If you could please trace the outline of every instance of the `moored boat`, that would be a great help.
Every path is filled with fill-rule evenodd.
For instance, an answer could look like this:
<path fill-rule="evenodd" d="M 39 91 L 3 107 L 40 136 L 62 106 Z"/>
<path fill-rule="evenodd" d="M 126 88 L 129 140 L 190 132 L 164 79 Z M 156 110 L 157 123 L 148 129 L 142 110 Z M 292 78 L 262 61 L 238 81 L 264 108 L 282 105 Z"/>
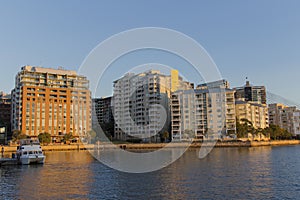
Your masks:
<path fill-rule="evenodd" d="M 42 149 L 38 140 L 28 139 L 22 139 L 24 140 L 20 140 L 19 145 L 17 148 L 16 156 L 19 164 L 23 164 L 26 165 L 34 163 L 41 164 L 43 164 L 45 161 L 46 156 L 43 153 Z"/>

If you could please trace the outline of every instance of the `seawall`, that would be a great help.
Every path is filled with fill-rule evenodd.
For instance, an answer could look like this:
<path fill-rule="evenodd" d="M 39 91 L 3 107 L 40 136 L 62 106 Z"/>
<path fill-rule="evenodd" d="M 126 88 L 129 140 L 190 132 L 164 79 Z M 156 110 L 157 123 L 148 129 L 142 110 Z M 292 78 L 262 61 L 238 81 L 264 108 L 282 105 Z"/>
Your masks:
<path fill-rule="evenodd" d="M 91 150 L 99 148 L 99 149 L 108 148 L 113 148 L 117 146 L 121 148 L 132 149 L 157 149 L 165 147 L 166 148 L 184 148 L 188 146 L 188 143 L 151 143 L 147 144 L 117 144 L 113 145 L 109 144 L 102 144 L 98 146 L 91 144 L 81 144 L 59 145 L 42 145 L 42 149 L 47 152 L 50 151 L 72 151 Z M 254 141 L 236 142 L 218 142 L 214 145 L 210 143 L 196 143 L 190 144 L 189 148 L 199 148 L 204 145 L 207 146 L 213 146 L 217 148 L 236 147 L 253 147 L 266 146 L 289 145 L 300 145 L 300 140 L 279 140 L 277 141 L 262 141 L 258 142 Z M 4 153 L 12 152 L 16 152 L 18 146 L 4 146 Z"/>

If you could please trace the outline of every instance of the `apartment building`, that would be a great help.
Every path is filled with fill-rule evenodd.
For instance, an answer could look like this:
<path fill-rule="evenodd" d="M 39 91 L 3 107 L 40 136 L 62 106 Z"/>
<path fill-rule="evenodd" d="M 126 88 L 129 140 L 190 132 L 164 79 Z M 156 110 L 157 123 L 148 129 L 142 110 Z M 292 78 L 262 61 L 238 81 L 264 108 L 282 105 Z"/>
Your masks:
<path fill-rule="evenodd" d="M 233 89 L 237 92 L 235 92 L 235 98 L 238 99 L 244 99 L 245 101 L 249 101 L 255 103 L 261 104 L 265 104 L 267 103 L 266 96 L 266 90 L 265 86 L 255 86 L 251 85 L 249 81 L 246 81 L 246 83 L 244 86 L 235 88 Z"/>
<path fill-rule="evenodd" d="M 23 66 L 16 76 L 15 81 L 15 87 L 12 91 L 12 129 L 21 131 L 28 136 L 35 137 L 39 135 L 39 133 L 46 132 L 51 134 L 53 141 L 58 141 L 65 133 L 71 133 L 76 137 L 84 137 L 91 128 L 91 95 L 89 89 L 89 82 L 86 77 L 77 74 L 76 71 L 65 70 L 61 68 L 57 69 L 28 66 Z"/>
<path fill-rule="evenodd" d="M 195 91 L 193 88 L 188 90 L 180 90 L 172 93 L 171 100 L 171 131 L 172 141 L 188 141 L 194 138 L 199 138 L 203 137 L 206 131 L 207 127 L 207 115 L 206 117 L 207 109 L 206 103 L 207 97 L 207 92 L 204 92 L 204 90 L 199 90 Z"/>
<path fill-rule="evenodd" d="M 225 80 L 221 80 L 202 84 L 197 86 L 197 89 L 193 90 L 180 90 L 173 93 L 171 99 L 172 100 L 171 107 L 171 121 L 172 139 L 175 141 L 182 141 L 194 139 L 200 139 L 204 137 L 212 137 L 218 138 L 228 136 L 234 137 L 236 134 L 235 101 L 234 94 L 234 90 L 229 89 L 229 83 Z"/>
<path fill-rule="evenodd" d="M 277 103 L 273 104 L 269 104 L 269 116 L 270 124 L 277 125 L 285 129 L 294 135 L 300 135 L 300 110 L 298 109 L 294 106 L 290 107 L 283 104 Z"/>
<path fill-rule="evenodd" d="M 275 125 L 279 125 L 277 126 L 283 127 L 283 124 L 286 123 L 286 116 L 283 115 L 285 108 L 289 107 L 283 104 L 277 103 L 273 103 L 275 104 L 270 104 L 268 105 L 269 111 L 269 123 Z"/>
<path fill-rule="evenodd" d="M 246 101 L 243 99 L 236 99 L 235 104 L 236 108 L 236 116 L 237 120 L 246 119 L 253 123 L 254 128 L 258 129 L 259 128 L 263 129 L 268 127 L 269 126 L 268 107 L 264 104 L 257 103 L 248 101 Z"/>
<path fill-rule="evenodd" d="M 222 121 L 221 119 L 217 120 L 220 121 L 221 120 L 224 126 L 221 131 L 220 128 L 218 132 L 221 132 L 221 136 L 224 137 L 228 136 L 233 137 L 237 136 L 236 135 L 236 128 L 235 97 L 235 90 L 231 89 L 230 88 L 230 84 L 227 80 L 224 79 L 220 80 L 201 84 L 196 87 L 199 89 L 208 89 L 209 93 L 213 94 L 215 93 L 217 94 L 215 98 L 212 98 L 217 102 L 219 102 L 219 108 L 216 110 L 222 109 Z"/>
<path fill-rule="evenodd" d="M 115 138 L 119 140 L 126 140 L 134 138 L 138 138 L 144 141 L 159 142 L 160 140 L 160 135 L 166 132 L 170 132 L 170 103 L 169 99 L 172 92 L 184 87 L 184 89 L 193 87 L 193 85 L 184 81 L 178 74 L 178 70 L 171 70 L 170 76 L 162 74 L 157 70 L 151 70 L 140 74 L 129 73 L 114 82 L 113 103 L 113 110 L 115 121 Z"/>
<path fill-rule="evenodd" d="M 12 136 L 11 127 L 11 96 L 10 94 L 6 94 L 2 92 L 0 92 L 0 144 L 6 144 L 8 140 L 10 140 Z"/>
<path fill-rule="evenodd" d="M 94 98 L 92 101 L 92 110 L 93 108 L 92 115 L 92 123 L 93 127 L 97 128 L 98 124 L 101 128 L 107 135 L 114 136 L 114 119 L 112 105 L 112 97 L 105 97 L 103 98 Z"/>
<path fill-rule="evenodd" d="M 227 88 L 225 88 L 226 97 L 225 112 L 226 116 L 225 117 L 225 126 L 226 136 L 231 136 L 229 137 L 235 138 L 236 136 L 236 116 L 235 97 L 235 90 Z"/>

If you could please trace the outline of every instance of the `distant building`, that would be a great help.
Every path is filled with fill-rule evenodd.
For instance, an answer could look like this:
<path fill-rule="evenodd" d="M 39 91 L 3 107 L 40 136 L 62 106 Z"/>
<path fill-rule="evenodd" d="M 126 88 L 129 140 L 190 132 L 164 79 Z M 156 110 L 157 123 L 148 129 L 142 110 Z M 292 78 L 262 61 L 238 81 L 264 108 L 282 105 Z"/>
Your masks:
<path fill-rule="evenodd" d="M 93 104 L 93 114 L 92 119 L 93 123 L 93 127 L 97 127 L 97 125 L 100 125 L 102 130 L 108 135 L 114 137 L 114 118 L 112 108 L 112 97 L 107 97 L 105 98 L 95 98 L 92 100 Z"/>
<path fill-rule="evenodd" d="M 269 114 L 270 124 L 277 125 L 284 129 L 285 129 L 294 135 L 300 135 L 300 110 L 298 109 L 294 106 L 290 107 L 283 104 L 277 103 L 273 104 L 269 104 Z"/>
<path fill-rule="evenodd" d="M 239 121 L 243 120 L 241 119 L 246 119 L 252 122 L 254 128 L 258 129 L 259 128 L 263 129 L 268 127 L 269 126 L 268 107 L 264 104 L 257 103 L 243 100 L 244 99 L 237 99 L 235 103 L 236 105 L 236 109 L 235 107 L 236 112 L 236 116 Z"/>
<path fill-rule="evenodd" d="M 89 87 L 89 83 L 86 77 L 77 74 L 76 71 L 71 71 L 62 69 L 40 68 L 42 67 L 23 66 L 16 76 L 15 83 L 15 87 L 12 91 L 12 129 L 21 131 L 25 134 L 32 137 L 37 137 L 39 133 L 46 132 L 50 133 L 54 141 L 60 140 L 63 135 L 67 133 L 71 133 L 76 137 L 84 137 L 91 128 L 91 101 Z"/>
<path fill-rule="evenodd" d="M 284 109 L 289 106 L 285 106 L 284 104 L 274 103 L 275 104 L 270 104 L 268 105 L 269 109 L 269 123 L 275 125 L 277 125 L 281 127 L 285 126 L 282 124 L 286 123 L 286 116 L 283 115 L 284 111 L 285 113 Z"/>
<path fill-rule="evenodd" d="M 180 90 L 172 93 L 171 102 L 171 131 L 172 141 L 188 141 L 194 138 L 203 138 L 206 132 L 207 126 L 207 103 L 206 105 L 207 99 L 207 90 L 198 90 L 190 89 L 188 90 Z"/>
<path fill-rule="evenodd" d="M 246 81 L 246 85 L 241 87 L 234 88 L 235 92 L 236 90 L 235 95 L 236 99 L 243 99 L 248 102 L 249 101 L 255 103 L 261 104 L 265 104 L 267 103 L 266 98 L 266 91 L 265 86 L 252 86 L 249 81 Z"/>
<path fill-rule="evenodd" d="M 220 94 L 218 94 L 217 98 L 215 98 L 215 101 L 220 102 L 220 100 L 226 101 L 225 102 L 225 104 L 223 103 L 221 108 L 224 110 L 221 112 L 225 114 L 223 119 L 221 120 L 224 120 L 224 126 L 222 130 L 222 136 L 231 136 L 235 137 L 236 135 L 236 122 L 235 101 L 235 90 L 231 89 L 230 88 L 230 84 L 227 80 L 223 79 L 221 80 L 215 81 L 202 84 L 198 85 L 196 89 L 208 89 L 211 94 L 212 92 L 212 95 L 215 91 Z"/>
<path fill-rule="evenodd" d="M 169 99 L 172 91 L 184 88 L 190 88 L 194 86 L 187 82 L 183 81 L 179 75 L 177 70 L 171 70 L 171 75 L 165 75 L 160 73 L 160 71 L 152 70 L 146 72 L 137 74 L 129 73 L 114 82 L 113 102 L 115 123 L 115 138 L 121 140 L 126 140 L 136 138 L 142 139 L 144 141 L 159 142 L 161 139 L 161 135 L 166 132 L 170 132 L 170 103 Z M 166 121 L 162 121 L 165 116 Z"/>
<path fill-rule="evenodd" d="M 197 85 L 197 89 L 201 89 L 216 88 L 224 88 L 228 89 L 230 88 L 230 84 L 227 80 L 223 79 L 221 80 L 210 82 L 204 83 Z"/>
<path fill-rule="evenodd" d="M 226 112 L 225 121 L 225 126 L 226 136 L 236 137 L 236 115 L 235 98 L 235 90 L 227 88 L 225 89 L 226 95 L 226 105 L 225 110 L 226 108 L 225 114 Z"/>
<path fill-rule="evenodd" d="M 204 84 L 198 85 L 196 90 L 179 90 L 173 93 L 172 92 L 171 115 L 171 121 L 172 139 L 175 141 L 179 141 L 190 140 L 194 138 L 200 139 L 204 137 L 209 137 L 208 132 L 214 133 L 214 137 L 236 136 L 235 102 L 234 95 L 234 90 L 229 89 L 229 83 L 225 80 L 221 80 Z"/>
<path fill-rule="evenodd" d="M 8 140 L 9 140 L 12 138 L 11 125 L 11 96 L 10 94 L 6 94 L 2 92 L 0 94 L 0 144 L 6 144 Z"/>

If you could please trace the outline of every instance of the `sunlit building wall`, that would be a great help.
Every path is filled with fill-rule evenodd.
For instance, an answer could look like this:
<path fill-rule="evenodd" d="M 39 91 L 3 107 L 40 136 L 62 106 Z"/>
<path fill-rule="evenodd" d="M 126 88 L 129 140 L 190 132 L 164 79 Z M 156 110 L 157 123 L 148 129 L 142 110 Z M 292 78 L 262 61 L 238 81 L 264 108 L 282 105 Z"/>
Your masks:
<path fill-rule="evenodd" d="M 225 80 L 218 81 L 202 84 L 197 86 L 197 89 L 193 90 L 178 90 L 172 94 L 171 113 L 171 121 L 172 139 L 175 141 L 182 141 L 194 139 L 200 139 L 204 137 L 224 137 L 228 136 L 235 137 L 236 133 L 235 101 L 234 94 L 234 90 L 229 89 L 229 83 Z"/>
<path fill-rule="evenodd" d="M 85 136 L 91 128 L 91 95 L 89 89 L 89 82 L 86 77 L 79 75 L 74 71 L 65 70 L 61 68 L 57 69 L 45 68 L 29 66 L 23 66 L 16 76 L 15 83 L 15 87 L 12 91 L 12 130 L 19 130 L 23 133 L 34 138 L 43 132 L 47 132 L 51 134 L 53 141 L 67 133 L 71 133 L 75 136 Z"/>
<path fill-rule="evenodd" d="M 261 104 L 252 102 L 246 101 L 243 99 L 237 99 L 235 103 L 236 109 L 235 107 L 236 112 L 236 116 L 237 120 L 241 121 L 242 119 L 246 119 L 250 121 L 253 125 L 253 127 L 257 129 L 259 128 L 263 129 L 268 127 L 269 125 L 268 108 L 265 104 Z"/>
<path fill-rule="evenodd" d="M 130 73 L 126 74 L 122 77 L 114 82 L 113 105 L 113 110 L 115 121 L 115 138 L 119 140 L 127 140 L 133 138 L 142 138 L 143 141 L 160 142 L 160 135 L 166 132 L 170 132 L 170 103 L 169 99 L 173 90 L 184 87 L 184 88 L 193 87 L 193 85 L 187 82 L 183 81 L 179 75 L 177 70 L 171 70 L 171 75 L 165 75 L 156 70 L 152 70 L 138 74 Z M 166 120 L 164 126 L 161 128 L 162 114 L 159 110 L 162 109 L 166 114 Z M 160 108 L 154 105 L 160 105 Z"/>
<path fill-rule="evenodd" d="M 244 86 L 235 88 L 233 89 L 236 91 L 235 95 L 236 99 L 243 99 L 246 101 L 247 101 L 260 104 L 265 104 L 267 103 L 266 98 L 266 90 L 265 86 L 255 86 L 251 85 L 249 81 L 246 81 L 246 83 Z"/>
<path fill-rule="evenodd" d="M 283 104 L 277 103 L 273 103 L 275 104 L 269 104 L 269 114 L 270 124 L 272 124 L 280 126 L 280 127 L 285 129 L 291 133 L 295 135 L 300 135 L 300 110 L 296 107 L 294 106 L 290 107 Z"/>

